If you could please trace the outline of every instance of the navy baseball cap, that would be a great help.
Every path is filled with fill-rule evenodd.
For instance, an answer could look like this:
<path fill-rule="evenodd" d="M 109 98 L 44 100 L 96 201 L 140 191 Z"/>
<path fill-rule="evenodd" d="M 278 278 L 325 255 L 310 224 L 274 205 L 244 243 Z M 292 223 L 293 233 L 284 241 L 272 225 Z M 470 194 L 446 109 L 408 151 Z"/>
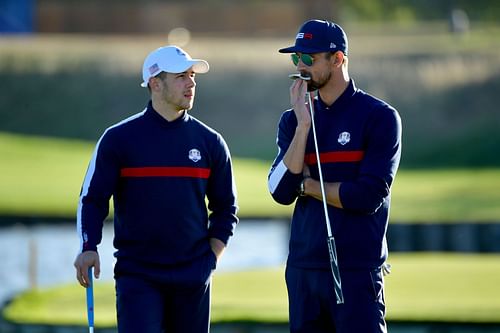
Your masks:
<path fill-rule="evenodd" d="M 342 51 L 346 56 L 348 51 L 348 44 L 347 37 L 343 29 L 338 25 L 330 21 L 322 20 L 309 20 L 302 25 L 296 36 L 295 45 L 285 48 L 279 50 L 280 53 L 302 53 L 311 54 L 316 53 Z"/>

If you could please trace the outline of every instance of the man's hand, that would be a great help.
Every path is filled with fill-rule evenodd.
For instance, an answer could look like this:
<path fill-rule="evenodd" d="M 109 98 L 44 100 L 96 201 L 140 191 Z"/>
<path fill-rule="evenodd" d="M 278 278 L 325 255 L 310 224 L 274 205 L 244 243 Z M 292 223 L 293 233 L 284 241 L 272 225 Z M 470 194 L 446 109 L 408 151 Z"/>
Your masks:
<path fill-rule="evenodd" d="M 219 260 L 223 253 L 225 249 L 225 244 L 221 241 L 218 239 L 214 238 L 210 238 L 210 246 L 217 258 L 217 260 Z"/>
<path fill-rule="evenodd" d="M 300 174 L 303 170 L 305 150 L 307 139 L 311 125 L 311 117 L 305 102 L 305 98 L 307 90 L 307 84 L 304 80 L 296 79 L 290 88 L 290 100 L 298 123 L 295 132 L 294 136 L 290 144 L 288 149 L 283 158 L 283 162 L 289 171 L 294 174 Z"/>
<path fill-rule="evenodd" d="M 293 109 L 295 113 L 298 123 L 298 127 L 302 128 L 308 131 L 311 125 L 311 117 L 307 107 L 306 106 L 306 102 L 307 82 L 303 80 L 299 79 L 295 80 L 290 88 L 290 102 Z"/>
<path fill-rule="evenodd" d="M 75 260 L 74 265 L 76 272 L 76 277 L 78 281 L 83 287 L 88 288 L 90 280 L 88 274 L 88 267 L 94 267 L 94 277 L 99 279 L 100 271 L 100 261 L 98 253 L 94 251 L 86 251 L 79 254 Z"/>

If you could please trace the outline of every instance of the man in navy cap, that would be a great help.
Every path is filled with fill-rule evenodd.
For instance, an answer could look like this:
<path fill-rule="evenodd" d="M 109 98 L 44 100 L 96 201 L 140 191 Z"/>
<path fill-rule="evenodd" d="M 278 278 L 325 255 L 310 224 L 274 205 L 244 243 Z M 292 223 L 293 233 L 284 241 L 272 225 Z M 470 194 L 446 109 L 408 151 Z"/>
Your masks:
<path fill-rule="evenodd" d="M 348 44 L 346 34 L 340 26 L 332 22 L 311 19 L 303 24 L 296 36 L 295 45 L 278 50 L 282 53 L 291 53 L 292 61 L 303 79 L 296 79 L 290 89 L 291 109 L 284 112 L 279 123 L 277 142 L 279 150 L 269 173 L 268 186 L 274 200 L 282 204 L 295 204 L 292 220 L 286 275 L 289 302 L 290 332 L 326 332 L 349 333 L 386 332 L 383 273 L 388 254 L 386 235 L 389 216 L 390 190 L 398 168 L 401 152 L 401 120 L 396 110 L 385 102 L 372 96 L 357 88 L 348 72 Z M 337 301 L 330 264 L 326 223 L 328 221 L 336 242 L 338 265 L 344 302 Z M 311 128 L 314 120 L 327 207 L 324 211 L 314 137 Z M 305 104 L 306 92 L 318 92 L 312 102 L 314 117 L 310 115 L 309 105 Z"/>

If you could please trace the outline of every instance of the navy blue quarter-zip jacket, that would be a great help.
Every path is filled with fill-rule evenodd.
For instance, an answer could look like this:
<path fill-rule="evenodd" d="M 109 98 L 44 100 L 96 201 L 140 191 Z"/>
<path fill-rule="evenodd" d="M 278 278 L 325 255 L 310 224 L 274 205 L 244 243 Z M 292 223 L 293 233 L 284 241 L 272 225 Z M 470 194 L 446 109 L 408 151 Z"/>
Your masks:
<path fill-rule="evenodd" d="M 346 90 L 331 106 L 324 105 L 319 95 L 314 101 L 314 116 L 324 182 L 341 182 L 340 197 L 343 210 L 329 205 L 328 210 L 332 231 L 335 238 L 338 255 L 339 266 L 351 268 L 376 268 L 383 264 L 387 256 L 387 248 L 385 236 L 389 218 L 390 196 L 390 189 L 399 164 L 401 151 L 401 120 L 396 110 L 384 102 L 358 89 L 352 80 Z M 323 206 L 321 201 L 307 196 L 298 198 L 298 189 L 303 174 L 292 174 L 282 161 L 295 133 L 297 121 L 293 110 L 288 110 L 282 114 L 279 124 L 277 142 L 279 149 L 278 154 L 272 165 L 268 179 L 269 190 L 276 202 L 283 204 L 296 203 L 292 219 L 288 264 L 303 268 L 329 268 L 329 254 L 327 246 L 327 234 Z M 319 180 L 312 130 L 309 133 L 304 161 L 310 169 L 312 178 Z"/>
<path fill-rule="evenodd" d="M 179 118 L 170 123 L 153 109 L 151 102 L 145 110 L 107 129 L 97 144 L 83 183 L 77 215 L 77 225 L 81 240 L 81 250 L 97 250 L 97 245 L 101 242 L 103 222 L 109 212 L 109 200 L 113 196 L 114 210 L 114 244 L 116 257 L 148 264 L 173 265 L 189 262 L 209 252 L 209 238 L 216 238 L 227 244 L 238 221 L 236 216 L 237 204 L 230 154 L 226 144 L 220 135 L 186 112 Z"/>

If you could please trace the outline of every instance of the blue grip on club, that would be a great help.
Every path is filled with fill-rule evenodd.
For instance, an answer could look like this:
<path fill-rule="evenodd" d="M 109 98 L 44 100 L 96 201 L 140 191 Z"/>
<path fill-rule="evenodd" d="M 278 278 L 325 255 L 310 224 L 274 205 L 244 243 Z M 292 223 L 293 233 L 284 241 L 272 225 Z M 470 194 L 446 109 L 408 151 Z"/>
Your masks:
<path fill-rule="evenodd" d="M 93 289 L 93 284 L 92 267 L 89 267 L 88 270 L 89 284 L 86 290 L 87 311 L 87 315 L 89 328 L 89 333 L 93 333 L 94 329 L 94 310 Z"/>

